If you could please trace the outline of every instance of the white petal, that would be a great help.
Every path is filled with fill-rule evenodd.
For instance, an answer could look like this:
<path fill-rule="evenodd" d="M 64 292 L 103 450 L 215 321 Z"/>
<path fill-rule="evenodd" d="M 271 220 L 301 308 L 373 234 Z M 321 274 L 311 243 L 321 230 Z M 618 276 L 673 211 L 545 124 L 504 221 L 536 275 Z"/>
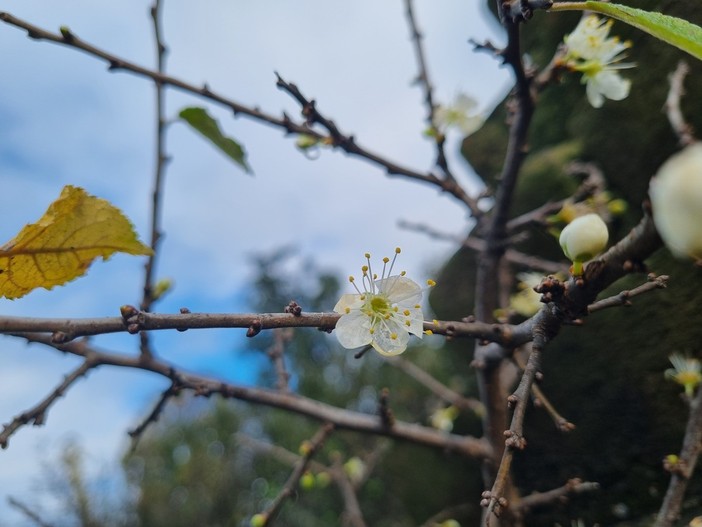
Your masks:
<path fill-rule="evenodd" d="M 391 320 L 387 320 L 385 325 L 376 327 L 372 342 L 373 347 L 381 354 L 387 356 L 392 356 L 400 354 L 406 350 L 409 339 L 409 335 L 405 329 Z M 395 334 L 396 338 L 392 339 L 392 334 Z"/>
<path fill-rule="evenodd" d="M 358 311 L 354 311 L 342 316 L 337 323 L 334 332 L 339 342 L 344 348 L 351 349 L 360 347 L 371 343 L 373 337 L 370 332 L 371 324 L 370 318 Z"/>
<path fill-rule="evenodd" d="M 351 310 L 357 310 L 361 308 L 364 302 L 361 299 L 361 295 L 355 294 L 344 294 L 337 303 L 334 308 L 334 312 L 341 314 L 346 314 L 346 308 L 349 308 Z"/>
<path fill-rule="evenodd" d="M 606 69 L 595 76 L 593 80 L 598 84 L 600 92 L 607 98 L 613 100 L 622 100 L 628 96 L 630 89 L 630 81 L 619 76 L 615 71 Z"/>
<path fill-rule="evenodd" d="M 401 306 L 413 306 L 421 301 L 422 295 L 422 290 L 420 286 L 413 281 L 405 277 L 399 275 L 390 277 L 374 282 L 380 291 L 387 295 L 392 304 L 397 304 Z"/>
<path fill-rule="evenodd" d="M 411 313 L 408 315 L 404 315 L 404 310 L 401 309 L 393 318 L 396 322 L 402 326 L 404 330 L 421 338 L 423 337 L 423 329 L 424 319 L 421 309 L 415 308 L 406 308 Z M 410 325 L 406 325 L 408 321 Z"/>

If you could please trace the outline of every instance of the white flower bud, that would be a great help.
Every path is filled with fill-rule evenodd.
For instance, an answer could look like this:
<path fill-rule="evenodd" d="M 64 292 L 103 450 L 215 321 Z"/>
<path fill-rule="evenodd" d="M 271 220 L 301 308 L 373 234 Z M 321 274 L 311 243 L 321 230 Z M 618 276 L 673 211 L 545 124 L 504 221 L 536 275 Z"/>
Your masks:
<path fill-rule="evenodd" d="M 564 253 L 574 264 L 573 274 L 580 275 L 582 271 L 582 263 L 591 259 L 598 255 L 606 246 L 608 241 L 608 230 L 606 224 L 597 214 L 591 213 L 577 218 L 567 225 L 561 233 L 559 241 Z"/>
<path fill-rule="evenodd" d="M 661 167 L 650 183 L 649 193 L 653 208 L 654 223 L 665 244 L 676 257 L 702 259 L 702 143 L 694 143 L 668 159 Z"/>

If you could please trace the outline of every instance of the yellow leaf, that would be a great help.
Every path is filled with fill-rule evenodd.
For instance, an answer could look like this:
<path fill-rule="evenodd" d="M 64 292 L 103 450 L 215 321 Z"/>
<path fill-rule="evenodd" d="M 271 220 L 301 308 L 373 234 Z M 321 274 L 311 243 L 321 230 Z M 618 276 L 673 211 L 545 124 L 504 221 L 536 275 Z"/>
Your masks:
<path fill-rule="evenodd" d="M 0 296 L 12 299 L 18 298 L 39 287 L 50 289 L 57 285 L 61 285 L 84 274 L 95 258 L 108 259 L 115 251 L 136 255 L 150 255 L 153 251 L 138 240 L 132 225 L 122 212 L 107 201 L 90 195 L 82 188 L 66 186 L 57 200 L 53 202 L 37 223 L 26 225 L 15 238 L 0 248 Z"/>

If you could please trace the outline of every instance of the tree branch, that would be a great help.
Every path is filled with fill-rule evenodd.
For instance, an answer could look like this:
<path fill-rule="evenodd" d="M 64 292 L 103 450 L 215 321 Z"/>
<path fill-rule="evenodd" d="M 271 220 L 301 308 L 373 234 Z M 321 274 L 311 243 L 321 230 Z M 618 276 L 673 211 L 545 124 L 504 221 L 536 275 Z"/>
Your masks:
<path fill-rule="evenodd" d="M 155 358 L 134 357 L 100 351 L 89 346 L 83 341 L 57 345 L 48 335 L 31 333 L 15 334 L 30 342 L 37 342 L 74 355 L 84 357 L 91 368 L 102 366 L 111 366 L 134 369 L 151 372 L 171 380 L 177 380 L 182 390 L 192 391 L 195 395 L 208 397 L 216 394 L 226 398 L 241 400 L 256 404 L 282 409 L 326 423 L 332 423 L 336 428 L 389 437 L 456 453 L 473 458 L 484 458 L 492 452 L 484 440 L 468 436 L 461 436 L 440 432 L 431 428 L 395 420 L 392 427 L 384 426 L 377 415 L 369 415 L 332 406 L 300 395 L 233 384 L 210 378 L 184 372 L 165 362 Z M 24 420 L 15 427 L 12 432 L 28 421 Z"/>
<path fill-rule="evenodd" d="M 326 139 L 326 135 L 319 133 L 305 124 L 294 123 L 286 114 L 280 118 L 242 104 L 213 91 L 206 85 L 199 87 L 177 78 L 143 67 L 100 49 L 79 38 L 67 28 L 63 27 L 60 34 L 52 33 L 18 18 L 6 12 L 0 12 L 0 20 L 26 31 L 29 37 L 36 40 L 43 40 L 67 46 L 84 52 L 108 63 L 110 71 L 127 71 L 139 76 L 148 78 L 163 86 L 168 86 L 203 98 L 232 110 L 235 115 L 240 114 L 281 129 L 287 133 L 310 135 L 320 140 Z M 396 175 L 433 185 L 446 192 L 473 210 L 473 200 L 462 188 L 453 181 L 440 178 L 432 173 L 423 173 L 393 162 L 359 145 L 352 136 L 343 135 L 334 125 L 329 131 L 335 130 L 332 136 L 335 145 L 347 153 L 364 159 L 385 169 L 388 175 Z M 291 95 L 298 88 L 293 84 L 287 83 L 278 77 Z M 334 124 L 331 120 L 322 117 L 317 113 L 320 118 L 319 123 Z M 304 102 L 300 99 L 303 110 L 309 106 L 309 101 Z"/>

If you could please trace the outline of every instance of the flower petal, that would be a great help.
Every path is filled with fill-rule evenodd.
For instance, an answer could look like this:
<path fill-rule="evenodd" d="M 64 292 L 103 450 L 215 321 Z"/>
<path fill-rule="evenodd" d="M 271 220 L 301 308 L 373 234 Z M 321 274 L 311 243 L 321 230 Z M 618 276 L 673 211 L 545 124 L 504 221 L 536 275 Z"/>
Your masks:
<path fill-rule="evenodd" d="M 390 319 L 383 324 L 377 327 L 373 336 L 372 345 L 379 353 L 385 356 L 392 356 L 400 354 L 406 350 L 409 339 L 409 335 L 403 327 Z M 394 333 L 395 338 L 392 337 Z"/>
<path fill-rule="evenodd" d="M 361 308 L 364 302 L 361 299 L 361 295 L 355 294 L 344 294 L 337 303 L 334 308 L 334 312 L 341 314 L 346 314 L 346 309 L 357 310 Z"/>
<path fill-rule="evenodd" d="M 398 275 L 375 281 L 375 284 L 382 293 L 386 294 L 391 303 L 401 306 L 413 306 L 419 303 L 422 297 L 422 290 L 420 286 L 412 280 Z"/>
<path fill-rule="evenodd" d="M 359 311 L 352 311 L 351 313 L 343 315 L 338 321 L 335 328 L 335 333 L 339 342 L 344 348 L 351 349 L 357 348 L 371 343 L 373 336 L 370 332 L 371 326 L 371 319 Z"/>

